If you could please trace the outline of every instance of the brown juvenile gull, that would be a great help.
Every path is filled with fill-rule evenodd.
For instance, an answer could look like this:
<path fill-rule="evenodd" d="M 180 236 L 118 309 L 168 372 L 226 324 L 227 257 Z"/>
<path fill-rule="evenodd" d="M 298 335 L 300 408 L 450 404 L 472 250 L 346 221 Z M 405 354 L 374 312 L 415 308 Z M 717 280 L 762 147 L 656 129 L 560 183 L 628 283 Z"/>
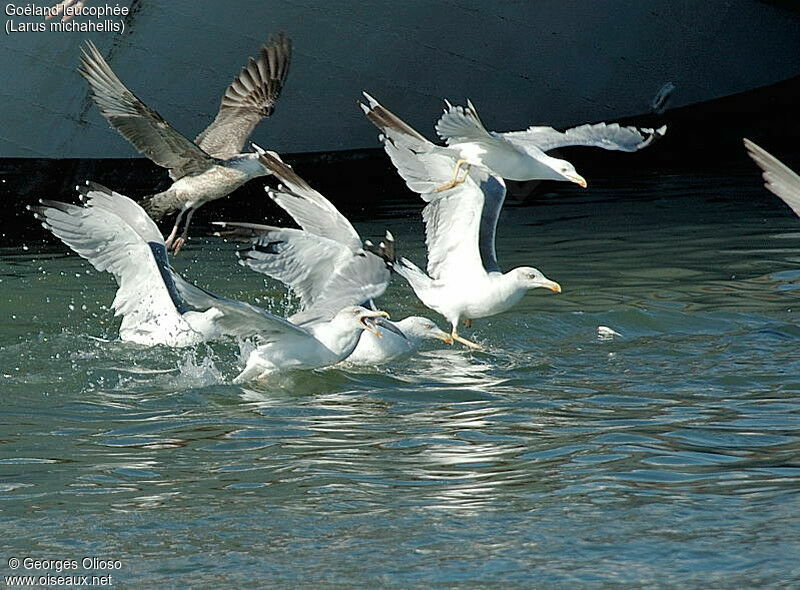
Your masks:
<path fill-rule="evenodd" d="M 157 164 L 168 169 L 173 183 L 167 190 L 145 198 L 140 204 L 154 220 L 158 220 L 169 213 L 178 212 L 174 226 L 166 241 L 167 247 L 174 247 L 176 254 L 185 242 L 191 218 L 195 210 L 205 203 L 226 196 L 249 180 L 272 173 L 262 160 L 264 150 L 253 144 L 255 152 L 241 153 L 242 148 L 257 124 L 272 113 L 288 72 L 291 56 L 291 40 L 281 33 L 267 41 L 256 59 L 251 58 L 225 92 L 215 119 L 193 142 L 176 130 L 156 112 L 143 103 L 121 82 L 92 42 L 88 40 L 82 51 L 80 72 L 89 83 L 94 101 L 108 122 L 138 150 Z M 176 240 L 181 220 L 187 214 L 182 235 Z"/>

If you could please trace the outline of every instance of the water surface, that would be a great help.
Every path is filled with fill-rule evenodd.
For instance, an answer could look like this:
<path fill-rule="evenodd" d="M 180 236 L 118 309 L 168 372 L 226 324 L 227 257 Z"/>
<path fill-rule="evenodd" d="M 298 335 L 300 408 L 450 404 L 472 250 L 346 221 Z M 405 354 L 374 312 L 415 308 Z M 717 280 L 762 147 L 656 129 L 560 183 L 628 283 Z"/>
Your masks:
<path fill-rule="evenodd" d="M 333 369 L 290 375 L 251 387 L 230 384 L 241 367 L 238 348 L 231 341 L 175 351 L 114 342 L 117 323 L 110 313 L 114 282 L 44 236 L 0 252 L 0 361 L 3 401 L 0 411 L 0 510 L 2 573 L 8 575 L 7 556 L 79 560 L 86 555 L 121 560 L 113 574 L 116 587 L 612 587 L 789 587 L 800 584 L 800 406 L 798 301 L 800 221 L 759 186 L 753 169 L 741 174 L 651 175 L 591 180 L 589 191 L 571 190 L 506 207 L 497 248 L 505 268 L 530 263 L 563 285 L 563 294 L 533 291 L 511 312 L 476 322 L 469 334 L 487 347 L 482 353 L 430 345 L 413 358 L 382 369 Z M 284 312 L 292 304 L 279 286 L 234 264 L 234 245 L 203 237 L 194 241 L 173 263 L 185 277 L 211 290 Z M 363 236 L 378 236 L 391 227 L 402 254 L 422 263 L 420 203 L 405 192 L 387 199 L 368 214 L 350 213 Z M 396 317 L 425 312 L 406 285 L 395 280 L 383 304 Z M 620 336 L 598 338 L 598 326 L 613 328 Z"/>

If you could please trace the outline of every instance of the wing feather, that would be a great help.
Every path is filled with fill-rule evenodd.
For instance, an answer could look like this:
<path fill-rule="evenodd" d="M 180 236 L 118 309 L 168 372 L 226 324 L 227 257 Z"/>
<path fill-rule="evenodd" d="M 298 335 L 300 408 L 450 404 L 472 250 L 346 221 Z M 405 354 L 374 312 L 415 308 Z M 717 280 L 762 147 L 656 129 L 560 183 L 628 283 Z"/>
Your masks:
<path fill-rule="evenodd" d="M 261 162 L 283 183 L 276 189 L 266 188 L 268 195 L 291 216 L 302 229 L 312 234 L 338 242 L 354 252 L 362 248 L 361 238 L 347 218 L 326 198 L 311 187 L 273 152 L 266 152 L 260 156 Z"/>
<path fill-rule="evenodd" d="M 455 150 L 433 144 L 366 94 L 368 105 L 361 105 L 367 116 L 382 132 L 380 138 L 388 155 L 409 188 L 420 195 L 428 204 L 423 211 L 423 219 L 425 223 L 428 254 L 427 272 L 434 280 L 444 280 L 457 277 L 460 281 L 466 277 L 485 273 L 479 247 L 479 238 L 484 205 L 484 195 L 479 185 L 488 179 L 488 172 L 472 167 L 464 181 L 452 188 L 439 192 L 435 189 L 451 180 L 459 154 Z"/>
<path fill-rule="evenodd" d="M 304 329 L 282 318 L 250 304 L 218 296 L 192 284 L 184 280 L 179 275 L 173 274 L 179 292 L 189 305 L 198 309 L 207 309 L 213 307 L 221 313 L 214 320 L 215 325 L 222 333 L 241 338 L 258 337 L 263 343 L 276 341 L 282 338 L 293 335 L 303 337 L 309 337 L 309 333 Z"/>
<path fill-rule="evenodd" d="M 768 152 L 748 139 L 743 140 L 749 155 L 762 170 L 765 187 L 786 203 L 796 215 L 800 216 L 800 176 Z"/>
<path fill-rule="evenodd" d="M 130 91 L 115 74 L 96 47 L 91 41 L 87 41 L 82 50 L 80 72 L 90 85 L 93 100 L 109 123 L 139 151 L 157 164 L 170 170 L 170 175 L 175 180 L 187 175 L 200 173 L 217 163 L 210 155 L 177 131 L 155 111 L 149 108 Z"/>
<path fill-rule="evenodd" d="M 200 147 L 213 156 L 222 159 L 227 159 L 239 154 L 254 129 L 262 119 L 272 114 L 288 74 L 292 50 L 291 40 L 284 33 L 279 33 L 262 46 L 259 56 L 255 59 L 249 57 L 248 62 L 226 90 L 221 102 L 219 110 L 214 120 L 195 140 Z"/>
<path fill-rule="evenodd" d="M 156 230 L 157 240 L 147 241 L 146 235 L 135 229 L 123 218 L 112 211 L 97 190 L 89 190 L 85 196 L 86 206 L 42 200 L 40 206 L 30 207 L 44 226 L 98 270 L 111 273 L 119 285 L 112 306 L 116 315 L 124 316 L 119 335 L 124 340 L 138 340 L 135 336 L 128 335 L 156 332 L 163 334 L 175 334 L 189 330 L 179 309 L 180 303 L 170 291 L 155 256 L 157 251 L 166 252 L 160 235 Z M 139 209 L 140 214 L 146 217 L 144 211 Z"/>
<path fill-rule="evenodd" d="M 666 126 L 656 129 L 627 126 L 623 127 L 616 123 L 598 123 L 578 126 L 561 132 L 551 127 L 541 126 L 533 126 L 523 131 L 509 132 L 497 134 L 513 144 L 519 145 L 524 147 L 532 145 L 545 152 L 554 149 L 573 146 L 598 147 L 603 149 L 630 152 L 637 151 L 646 147 L 666 133 Z"/>

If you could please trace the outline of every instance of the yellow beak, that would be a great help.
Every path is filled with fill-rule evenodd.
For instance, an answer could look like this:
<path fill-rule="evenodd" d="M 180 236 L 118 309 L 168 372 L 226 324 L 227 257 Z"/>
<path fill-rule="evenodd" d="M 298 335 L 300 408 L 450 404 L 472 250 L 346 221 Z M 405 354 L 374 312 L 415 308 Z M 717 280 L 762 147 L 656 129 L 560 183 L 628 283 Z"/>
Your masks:
<path fill-rule="evenodd" d="M 577 174 L 573 175 L 568 175 L 569 180 L 577 184 L 583 188 L 587 188 L 587 183 L 585 179 L 581 176 Z"/>

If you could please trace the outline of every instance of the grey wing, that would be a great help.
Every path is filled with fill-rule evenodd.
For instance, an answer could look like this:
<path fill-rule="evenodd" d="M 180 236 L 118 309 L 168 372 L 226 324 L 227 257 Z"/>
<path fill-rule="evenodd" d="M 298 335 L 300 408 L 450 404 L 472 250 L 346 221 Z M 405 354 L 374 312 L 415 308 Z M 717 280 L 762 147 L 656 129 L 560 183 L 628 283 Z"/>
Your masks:
<path fill-rule="evenodd" d="M 317 301 L 326 289 L 328 283 L 340 267 L 346 264 L 354 255 L 350 249 L 337 242 L 296 229 L 280 228 L 256 224 L 221 222 L 214 222 L 221 230 L 217 232 L 220 236 L 247 241 L 252 244 L 252 248 L 238 252 L 241 265 L 281 281 L 299 297 L 302 309 L 307 309 Z"/>
<path fill-rule="evenodd" d="M 282 318 L 250 304 L 218 296 L 188 282 L 175 273 L 172 273 L 178 291 L 184 300 L 189 306 L 199 310 L 205 310 L 212 307 L 218 310 L 221 315 L 215 318 L 214 324 L 222 333 L 241 338 L 246 338 L 255 336 L 266 342 L 274 341 L 289 335 L 310 336 L 307 331 Z"/>
<path fill-rule="evenodd" d="M 500 177 L 489 176 L 479 185 L 484 197 L 484 203 L 479 232 L 479 248 L 482 261 L 487 272 L 502 272 L 497 260 L 495 245 L 497 225 L 506 194 L 506 186 Z"/>
<path fill-rule="evenodd" d="M 302 325 L 311 322 L 331 320 L 342 308 L 354 305 L 363 305 L 379 297 L 385 292 L 391 277 L 385 263 L 380 257 L 368 252 L 362 252 L 354 256 L 331 277 L 320 296 L 313 305 L 289 318 L 293 323 Z"/>
<path fill-rule="evenodd" d="M 347 218 L 326 198 L 311 187 L 273 152 L 264 152 L 259 158 L 262 164 L 268 168 L 282 183 L 277 189 L 266 188 L 267 195 L 288 213 L 302 229 L 312 234 L 338 242 L 355 252 L 362 248 L 361 238 Z"/>
<path fill-rule="evenodd" d="M 177 131 L 156 112 L 148 107 L 129 90 L 116 75 L 91 41 L 87 41 L 82 51 L 80 72 L 90 85 L 93 100 L 109 123 L 138 150 L 157 164 L 169 170 L 174 181 L 188 174 L 194 174 L 204 171 L 215 164 L 215 160 L 194 143 Z"/>
<path fill-rule="evenodd" d="M 262 119 L 271 115 L 285 82 L 289 70 L 292 48 L 290 39 L 282 33 L 272 38 L 263 46 L 257 59 L 249 58 L 248 62 L 227 89 L 222 99 L 219 110 L 213 122 L 194 141 L 208 153 L 220 159 L 227 159 L 240 153 L 247 140 L 256 126 Z"/>
<path fill-rule="evenodd" d="M 627 126 L 623 127 L 616 123 L 599 123 L 582 125 L 561 132 L 551 127 L 541 126 L 534 126 L 523 131 L 500 133 L 499 136 L 516 145 L 525 146 L 532 145 L 545 152 L 557 148 L 573 146 L 597 147 L 609 150 L 633 152 L 646 147 L 666 133 L 666 125 L 656 129 Z"/>
<path fill-rule="evenodd" d="M 796 215 L 800 216 L 800 176 L 793 171 L 768 152 L 748 139 L 743 139 L 749 155 L 762 170 L 766 188 L 776 195 L 792 209 Z"/>

